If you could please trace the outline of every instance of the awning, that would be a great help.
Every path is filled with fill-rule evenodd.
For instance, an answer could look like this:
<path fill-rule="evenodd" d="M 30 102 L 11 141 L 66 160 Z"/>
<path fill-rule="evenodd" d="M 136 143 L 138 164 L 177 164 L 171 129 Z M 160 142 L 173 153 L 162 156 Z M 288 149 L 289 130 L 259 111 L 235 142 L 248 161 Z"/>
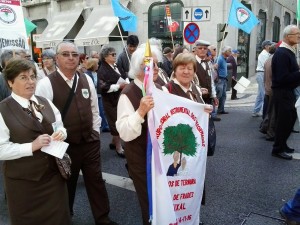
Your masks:
<path fill-rule="evenodd" d="M 109 37 L 122 37 L 118 32 L 113 32 L 113 31 L 118 23 L 119 19 L 115 16 L 112 7 L 110 3 L 106 5 L 101 5 L 93 8 L 93 10 L 84 24 L 74 41 L 77 46 L 93 46 L 107 44 L 109 43 Z M 121 4 L 125 7 L 127 7 L 129 0 L 120 0 Z"/>
<path fill-rule="evenodd" d="M 81 14 L 82 10 L 81 8 L 80 10 L 66 11 L 55 14 L 50 22 L 42 34 L 40 40 L 36 42 L 38 48 L 43 48 L 54 47 L 63 40 L 73 27 L 76 22 Z"/>
<path fill-rule="evenodd" d="M 108 44 L 109 40 L 110 39 L 108 39 L 111 33 L 118 23 L 119 19 L 116 17 L 114 15 L 111 5 L 103 5 L 95 7 L 91 13 L 81 29 L 76 37 L 74 41 L 77 46 L 92 46 L 99 45 Z"/>

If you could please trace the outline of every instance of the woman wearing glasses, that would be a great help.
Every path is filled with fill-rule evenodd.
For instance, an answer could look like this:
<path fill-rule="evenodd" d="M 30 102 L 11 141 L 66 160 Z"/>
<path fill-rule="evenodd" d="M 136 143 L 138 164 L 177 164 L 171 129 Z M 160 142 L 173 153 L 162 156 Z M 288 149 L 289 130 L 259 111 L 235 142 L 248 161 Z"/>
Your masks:
<path fill-rule="evenodd" d="M 113 137 L 110 146 L 111 149 L 116 149 L 117 155 L 120 157 L 124 158 L 124 151 L 121 144 L 121 140 L 115 124 L 117 119 L 117 106 L 119 97 L 122 90 L 128 82 L 125 81 L 126 75 L 122 69 L 116 65 L 116 52 L 114 48 L 110 47 L 103 47 L 100 54 L 101 61 L 101 65 L 98 71 L 98 93 L 102 95 L 102 99 L 105 112 L 106 116 L 110 129 L 111 134 Z"/>
<path fill-rule="evenodd" d="M 43 71 L 45 75 L 46 76 L 47 76 L 55 71 L 56 71 L 55 56 L 56 55 L 54 51 L 51 49 L 46 49 L 42 54 L 42 61 Z"/>
<path fill-rule="evenodd" d="M 57 108 L 48 100 L 42 97 L 34 95 L 37 79 L 35 66 L 30 61 L 23 59 L 16 59 L 9 61 L 4 71 L 4 77 L 12 91 L 11 95 L 0 103 L 0 160 L 4 160 L 3 167 L 4 180 L 11 225 L 54 225 L 52 224 L 66 225 L 71 224 L 69 213 L 67 186 L 65 181 L 61 176 L 58 170 L 54 157 L 41 151 L 41 148 L 50 144 L 51 140 L 63 141 L 66 137 L 66 131 L 62 123 L 60 114 Z"/>

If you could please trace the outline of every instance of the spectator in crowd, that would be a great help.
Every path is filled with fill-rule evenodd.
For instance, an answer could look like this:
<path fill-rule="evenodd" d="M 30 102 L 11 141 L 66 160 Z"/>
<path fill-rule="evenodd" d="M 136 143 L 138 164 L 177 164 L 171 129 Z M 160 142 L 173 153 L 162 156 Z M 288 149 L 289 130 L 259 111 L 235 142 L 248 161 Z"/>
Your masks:
<path fill-rule="evenodd" d="M 117 109 L 118 101 L 120 94 L 122 90 L 127 84 L 126 79 L 126 75 L 120 66 L 115 64 L 116 62 L 116 52 L 114 48 L 105 46 L 107 47 L 102 48 L 100 55 L 102 60 L 101 65 L 98 71 L 98 83 L 99 81 L 98 88 L 100 94 L 101 92 L 103 104 L 106 116 L 109 126 L 112 137 L 112 141 L 110 144 L 110 149 L 115 149 L 118 156 L 124 158 L 124 152 L 123 148 L 121 144 L 121 140 L 115 124 L 117 119 Z"/>
<path fill-rule="evenodd" d="M 66 130 L 63 126 L 60 113 L 56 107 L 48 100 L 42 97 L 34 95 L 35 88 L 37 81 L 36 67 L 26 59 L 14 59 L 9 61 L 4 70 L 4 76 L 12 91 L 11 96 L 0 102 L 0 160 L 5 160 L 3 167 L 4 182 L 11 225 L 27 224 L 60 225 L 71 225 L 68 202 L 68 197 L 66 181 L 61 177 L 55 159 L 55 157 L 41 151 L 41 148 L 50 144 L 51 140 L 62 141 L 67 137 Z M 55 123 L 56 131 L 52 128 Z"/>
<path fill-rule="evenodd" d="M 96 51 L 91 51 L 90 56 L 90 58 L 94 58 L 98 59 L 98 68 L 100 68 L 101 62 L 99 53 Z"/>
<path fill-rule="evenodd" d="M 129 77 L 134 79 L 131 83 L 124 88 L 120 96 L 117 113 L 118 112 L 116 125 L 121 137 L 125 142 L 125 152 L 128 165 L 128 172 L 133 181 L 139 201 L 142 213 L 143 225 L 150 225 L 149 218 L 149 211 L 147 187 L 146 164 L 147 140 L 147 130 L 148 128 L 146 116 L 149 110 L 154 107 L 153 97 L 149 96 L 144 96 L 143 98 L 142 92 L 144 76 L 145 76 L 144 71 L 145 63 L 144 65 L 145 46 L 140 46 L 133 54 L 129 73 Z M 153 74 L 153 80 L 155 81 L 158 75 L 159 70 L 157 64 L 163 58 L 160 51 L 156 46 L 151 46 L 151 50 L 154 63 Z"/>
<path fill-rule="evenodd" d="M 87 62 L 87 69 L 86 74 L 91 77 L 95 86 L 96 91 L 97 90 L 98 82 L 97 72 L 98 70 L 98 64 L 99 60 L 96 58 L 89 58 Z M 104 132 L 110 132 L 107 120 L 105 114 L 102 101 L 102 97 L 101 94 L 97 94 L 98 98 L 98 103 L 100 115 L 101 119 L 102 119 L 101 124 L 101 131 Z"/>
<path fill-rule="evenodd" d="M 254 117 L 258 117 L 262 115 L 260 111 L 263 109 L 263 104 L 265 92 L 264 91 L 264 66 L 266 61 L 269 57 L 270 56 L 269 51 L 270 46 L 274 43 L 269 40 L 266 40 L 262 42 L 262 47 L 263 49 L 261 53 L 259 54 L 257 63 L 256 74 L 256 80 L 258 84 L 258 91 L 254 107 L 252 115 Z"/>
<path fill-rule="evenodd" d="M 131 57 L 134 52 L 137 48 L 139 44 L 139 40 L 137 36 L 135 35 L 129 35 L 127 39 L 127 44 L 126 48 L 124 48 L 123 52 L 119 55 L 117 61 L 117 65 L 125 72 L 126 76 L 127 78 L 128 76 L 128 75 L 130 64 Z"/>
<path fill-rule="evenodd" d="M 208 47 L 210 43 L 204 40 L 197 40 L 195 44 L 196 48 L 195 51 L 196 55 L 195 55 L 197 63 L 195 64 L 197 65 L 196 74 L 198 78 L 201 88 L 205 88 L 209 91 L 208 92 L 207 94 L 203 94 L 202 98 L 206 104 L 211 104 L 217 106 L 218 106 L 219 102 L 217 97 L 216 96 L 216 91 L 214 82 L 212 74 L 212 69 L 209 64 L 207 59 Z M 221 120 L 216 114 L 212 115 L 214 121 L 219 121 Z"/>
<path fill-rule="evenodd" d="M 238 50 L 234 49 L 233 51 L 232 49 L 232 54 L 228 57 L 226 61 L 231 64 L 231 66 L 229 70 L 228 68 L 228 72 L 231 73 L 231 87 L 232 91 L 231 96 L 231 100 L 237 100 L 237 90 L 234 89 L 234 87 L 237 83 L 237 59 L 239 52 Z"/>
<path fill-rule="evenodd" d="M 42 79 L 38 84 L 36 94 L 43 96 L 52 101 L 62 114 L 63 121 L 68 133 L 66 141 L 70 144 L 67 151 L 72 161 L 71 170 L 71 176 L 68 182 L 68 188 L 70 212 L 73 216 L 73 209 L 78 177 L 81 169 L 83 177 L 95 224 L 100 225 L 116 225 L 117 223 L 111 221 L 108 215 L 110 210 L 108 197 L 104 181 L 102 176 L 100 159 L 100 136 L 99 131 L 101 120 L 99 114 L 97 96 L 94 84 L 91 78 L 84 74 L 80 74 L 77 70 L 79 59 L 78 49 L 75 44 L 71 42 L 63 41 L 57 45 L 56 54 L 56 60 L 58 67 L 57 71 Z M 68 105 L 65 105 L 70 98 Z"/>
<path fill-rule="evenodd" d="M 23 49 L 19 49 L 15 51 L 15 55 L 16 55 L 24 59 L 28 60 L 34 64 L 36 68 L 37 74 L 37 82 L 43 78 L 44 78 L 44 72 L 41 70 L 40 69 L 38 65 L 35 61 L 31 59 L 31 55 L 29 54 L 27 50 Z"/>
<path fill-rule="evenodd" d="M 219 104 L 217 112 L 219 114 L 228 114 L 228 112 L 224 110 L 226 98 L 227 83 L 228 81 L 227 75 L 228 77 L 227 64 L 226 60 L 231 54 L 231 48 L 230 46 L 226 46 L 221 49 L 221 54 L 218 58 L 217 62 L 218 66 L 218 80 L 216 85 L 217 93 L 217 97 L 219 101 Z"/>
<path fill-rule="evenodd" d="M 81 53 L 79 57 L 79 64 L 77 70 L 80 71 L 78 72 L 82 74 L 86 72 L 87 68 L 86 69 L 87 65 L 87 61 L 89 58 L 86 54 L 82 53 Z"/>
<path fill-rule="evenodd" d="M 263 120 L 260 127 L 260 132 L 266 134 L 266 140 L 269 141 L 274 141 L 275 131 L 275 117 L 274 106 L 272 98 L 272 87 L 271 89 L 272 83 L 272 67 L 271 65 L 274 52 L 275 54 L 277 44 L 273 44 L 270 48 L 269 50 L 270 56 L 266 61 L 264 67 L 264 82 L 265 94 L 263 108 Z"/>
<path fill-rule="evenodd" d="M 90 56 L 90 58 L 94 58 L 98 59 L 98 62 L 100 60 L 100 56 L 98 52 L 96 51 L 91 51 Z"/>
<path fill-rule="evenodd" d="M 56 71 L 55 55 L 56 57 L 55 51 L 54 51 L 51 49 L 48 49 L 44 50 L 41 56 L 42 58 L 42 69 L 44 73 L 45 76 L 47 76 L 52 73 Z"/>
<path fill-rule="evenodd" d="M 173 50 L 169 47 L 165 47 L 163 51 L 163 58 L 162 69 L 167 73 L 168 77 L 170 77 L 173 71 L 172 64 L 172 60 Z"/>
<path fill-rule="evenodd" d="M 5 80 L 3 73 L 0 73 L 0 102 L 7 97 L 10 96 L 11 92 L 10 88 L 8 86 L 6 81 Z M 1 66 L 3 69 L 4 70 L 9 60 L 11 60 L 14 56 L 12 55 L 14 55 L 12 50 L 4 50 L 1 55 L 0 60 L 1 58 Z M 18 57 L 20 56 L 15 56 Z"/>
<path fill-rule="evenodd" d="M 295 88 L 300 85 L 300 77 L 299 66 L 296 59 L 296 45 L 300 43 L 300 29 L 295 25 L 289 25 L 283 29 L 283 42 L 274 54 L 272 61 L 272 83 L 273 99 L 276 119 L 275 138 L 272 151 L 273 156 L 288 160 L 292 160 L 292 156 L 285 154 L 294 152 L 294 149 L 287 146 L 287 141 L 293 129 L 297 115 L 295 107 L 296 98 L 294 92 Z"/>
<path fill-rule="evenodd" d="M 178 54 L 183 53 L 188 53 L 189 51 L 186 46 L 180 46 L 176 48 L 173 54 L 173 61 L 175 59 Z"/>

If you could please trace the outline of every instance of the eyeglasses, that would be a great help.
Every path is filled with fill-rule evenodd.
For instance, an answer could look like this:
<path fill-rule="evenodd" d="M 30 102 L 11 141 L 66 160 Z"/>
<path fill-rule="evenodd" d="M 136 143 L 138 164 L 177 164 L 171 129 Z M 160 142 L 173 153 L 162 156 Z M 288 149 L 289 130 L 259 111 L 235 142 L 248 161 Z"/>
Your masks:
<path fill-rule="evenodd" d="M 113 56 L 114 58 L 116 55 L 116 53 L 110 53 L 109 55 Z"/>
<path fill-rule="evenodd" d="M 29 80 L 34 81 L 38 80 L 37 79 L 36 75 L 34 74 L 29 76 L 23 75 L 17 77 L 18 79 L 19 80 L 25 83 L 29 81 Z"/>
<path fill-rule="evenodd" d="M 299 31 L 298 33 L 287 34 L 290 35 L 300 35 Z"/>
<path fill-rule="evenodd" d="M 66 58 L 68 57 L 72 57 L 71 56 L 75 58 L 79 56 L 79 53 L 75 52 L 60 52 L 62 53 L 57 53 L 59 54 Z"/>

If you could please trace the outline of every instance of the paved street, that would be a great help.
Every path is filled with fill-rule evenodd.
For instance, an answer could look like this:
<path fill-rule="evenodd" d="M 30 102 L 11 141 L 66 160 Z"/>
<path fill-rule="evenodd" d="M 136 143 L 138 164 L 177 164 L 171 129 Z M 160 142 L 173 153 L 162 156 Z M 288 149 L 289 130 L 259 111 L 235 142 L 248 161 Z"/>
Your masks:
<path fill-rule="evenodd" d="M 286 224 L 280 220 L 278 210 L 286 200 L 290 199 L 300 185 L 299 160 L 288 161 L 272 157 L 271 152 L 272 143 L 265 141 L 264 136 L 257 130 L 262 118 L 252 118 L 251 112 L 255 99 L 256 86 L 255 82 L 242 94 L 238 94 L 239 100 L 232 101 L 228 100 L 226 105 L 229 115 L 221 115 L 222 121 L 216 122 L 217 134 L 217 148 L 214 156 L 208 158 L 206 178 L 206 205 L 201 208 L 201 219 L 205 225 L 271 225 Z M 107 183 L 111 206 L 111 218 L 122 225 L 141 225 L 140 210 L 135 192 L 124 166 L 125 160 L 117 157 L 116 153 L 108 148 L 111 136 L 107 133 L 102 133 L 102 167 Z M 75 213 L 73 220 L 73 225 L 94 225 L 86 194 L 83 181 L 81 177 L 78 183 L 78 191 L 75 206 Z M 7 213 L 1 175 L 0 184 L 0 225 L 8 224 Z M 300 152 L 300 134 L 292 134 L 290 141 L 290 147 L 296 148 L 296 154 Z"/>

